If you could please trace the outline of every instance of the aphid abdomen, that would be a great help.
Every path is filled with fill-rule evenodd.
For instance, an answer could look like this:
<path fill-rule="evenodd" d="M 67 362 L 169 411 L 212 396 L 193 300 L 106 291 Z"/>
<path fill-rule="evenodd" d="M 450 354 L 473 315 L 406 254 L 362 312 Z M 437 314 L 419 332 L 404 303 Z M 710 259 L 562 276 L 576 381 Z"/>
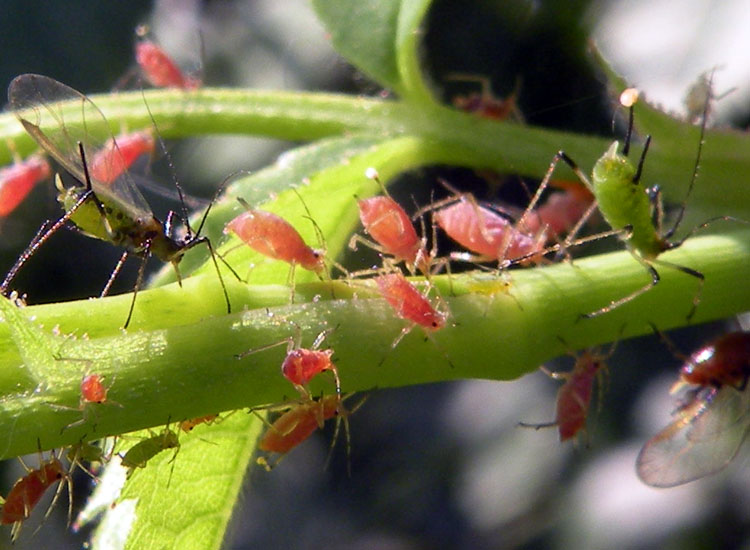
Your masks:
<path fill-rule="evenodd" d="M 282 218 L 272 213 L 256 209 L 252 209 L 242 213 L 227 224 L 226 228 L 232 231 L 249 246 L 263 255 L 292 264 L 298 264 L 306 269 L 318 272 L 324 268 L 322 258 L 306 244 L 294 227 Z"/>
<path fill-rule="evenodd" d="M 414 263 L 421 246 L 421 242 L 409 218 L 401 206 L 388 196 L 378 196 L 358 201 L 360 219 L 367 232 L 390 254 L 401 260 Z"/>
<path fill-rule="evenodd" d="M 305 386 L 318 374 L 323 371 L 331 369 L 331 362 L 332 350 L 311 350 L 300 348 L 289 351 L 281 366 L 282 373 L 286 378 L 294 384 Z"/>
<path fill-rule="evenodd" d="M 618 142 L 616 140 L 595 164 L 592 175 L 593 191 L 602 215 L 610 226 L 616 230 L 630 229 L 630 236 L 626 239 L 629 246 L 645 258 L 652 259 L 664 250 L 663 241 L 657 233 L 652 220 L 650 199 L 641 183 L 634 180 L 637 171 L 627 157 L 617 153 Z"/>

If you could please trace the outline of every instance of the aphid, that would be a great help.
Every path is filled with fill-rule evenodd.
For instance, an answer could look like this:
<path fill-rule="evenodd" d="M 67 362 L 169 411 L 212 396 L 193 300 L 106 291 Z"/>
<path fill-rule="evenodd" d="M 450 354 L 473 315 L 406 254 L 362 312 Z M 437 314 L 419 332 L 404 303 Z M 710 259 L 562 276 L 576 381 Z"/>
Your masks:
<path fill-rule="evenodd" d="M 152 436 L 137 443 L 127 451 L 124 455 L 120 455 L 122 465 L 127 468 L 127 477 L 129 478 L 137 468 L 145 468 L 151 459 L 163 451 L 170 449 L 176 449 L 171 461 L 172 463 L 175 459 L 180 446 L 177 433 L 173 431 L 167 425 L 161 433 Z"/>
<path fill-rule="evenodd" d="M 286 411 L 273 422 L 262 436 L 258 445 L 260 450 L 270 453 L 277 453 L 281 456 L 274 462 L 269 464 L 266 458 L 262 457 L 258 458 L 257 463 L 269 471 L 276 466 L 283 456 L 308 438 L 329 419 L 336 418 L 336 427 L 333 437 L 330 450 L 332 452 L 337 440 L 341 424 L 343 423 L 345 435 L 347 456 L 350 452 L 351 443 L 348 417 L 361 407 L 365 399 L 360 400 L 351 410 L 344 409 L 338 396 L 325 396 L 315 400 L 308 400 L 288 406 Z"/>
<path fill-rule="evenodd" d="M 480 83 L 481 89 L 479 93 L 474 92 L 466 95 L 457 95 L 452 98 L 453 105 L 460 110 L 473 113 L 483 118 L 495 120 L 503 120 L 510 119 L 519 122 L 523 122 L 523 116 L 518 108 L 516 101 L 521 81 L 516 82 L 515 89 L 505 99 L 495 96 L 492 92 L 489 78 L 481 76 L 453 73 L 447 76 L 448 80 Z"/>
<path fill-rule="evenodd" d="M 226 225 L 224 233 L 233 232 L 251 248 L 263 255 L 289 263 L 292 267 L 299 265 L 305 269 L 320 274 L 325 270 L 324 253 L 308 246 L 294 227 L 288 222 L 276 214 L 262 210 L 252 208 L 244 199 L 238 198 L 239 202 L 245 207 L 246 211 L 237 216 Z"/>
<path fill-rule="evenodd" d="M 413 274 L 419 269 L 427 278 L 431 273 L 431 265 L 434 255 L 429 253 L 426 248 L 426 237 L 419 238 L 410 218 L 403 208 L 388 195 L 387 191 L 380 181 L 377 171 L 373 168 L 368 168 L 366 172 L 367 177 L 376 181 L 383 188 L 384 195 L 358 200 L 359 216 L 365 230 L 377 243 L 373 243 L 357 234 L 353 235 L 349 243 L 349 248 L 356 249 L 356 243 L 360 242 L 382 253 L 393 256 L 396 263 L 403 261 L 409 271 Z"/>
<path fill-rule="evenodd" d="M 135 55 L 136 61 L 144 78 L 152 85 L 156 87 L 178 88 L 186 90 L 193 90 L 202 86 L 202 80 L 198 76 L 185 74 L 166 51 L 153 41 L 147 38 L 149 31 L 148 26 L 141 25 L 135 30 L 138 37 L 135 47 Z"/>
<path fill-rule="evenodd" d="M 210 414 L 203 416 L 194 418 L 182 421 L 179 426 L 180 430 L 186 432 L 190 432 L 197 426 L 201 424 L 206 423 L 210 424 L 217 420 L 219 414 Z"/>
<path fill-rule="evenodd" d="M 88 374 L 83 377 L 80 385 L 81 393 L 81 404 L 83 405 L 91 403 L 99 404 L 104 403 L 107 399 L 108 387 L 105 387 L 101 380 L 103 380 L 101 376 L 97 374 Z"/>
<path fill-rule="evenodd" d="M 575 437 L 586 430 L 586 424 L 595 382 L 607 367 L 606 361 L 614 352 L 615 344 L 605 356 L 595 350 L 585 350 L 577 356 L 573 369 L 569 372 L 552 372 L 541 366 L 542 372 L 555 379 L 564 381 L 557 394 L 555 420 L 548 423 L 537 424 L 519 423 L 525 427 L 541 428 L 557 426 L 561 443 Z"/>
<path fill-rule="evenodd" d="M 33 155 L 24 160 L 16 162 L 0 169 L 0 216 L 7 216 L 23 201 L 37 183 L 49 177 L 51 173 L 50 167 L 45 158 L 39 155 Z"/>
<path fill-rule="evenodd" d="M 143 131 L 120 135 L 107 141 L 103 147 L 94 154 L 89 167 L 90 178 L 106 185 L 110 184 L 120 177 L 124 171 L 128 170 L 138 158 L 145 154 L 153 155 L 155 148 L 155 141 L 151 132 Z"/>
<path fill-rule="evenodd" d="M 506 259 L 523 257 L 526 263 L 537 263 L 542 261 L 544 246 L 548 237 L 544 225 L 534 235 L 519 229 L 525 227 L 525 222 L 536 203 L 541 192 L 538 191 L 528 208 L 515 225 L 496 212 L 478 203 L 471 194 L 459 192 L 448 187 L 456 193 L 454 197 L 429 206 L 428 209 L 434 209 L 433 218 L 441 229 L 452 239 L 473 253 L 452 253 L 451 257 L 458 260 L 477 262 L 501 261 Z M 448 206 L 440 206 L 448 203 L 453 203 Z"/>
<path fill-rule="evenodd" d="M 11 537 L 14 541 L 18 536 L 23 523 L 31 515 L 32 511 L 49 488 L 59 481 L 65 480 L 68 488 L 69 502 L 68 518 L 70 522 L 72 511 L 72 479 L 58 458 L 53 455 L 50 458 L 41 462 L 39 468 L 32 470 L 27 469 L 28 473 L 14 484 L 3 505 L 0 523 L 5 525 L 12 524 Z M 63 488 L 61 483 L 44 517 L 46 521 Z"/>
<path fill-rule="evenodd" d="M 87 97 L 49 77 L 27 74 L 15 78 L 9 88 L 9 98 L 11 106 L 29 134 L 73 176 L 84 186 L 64 189 L 59 179 L 57 185 L 61 195 L 57 198 L 67 211 L 61 218 L 32 241 L 5 277 L 0 289 L 5 294 L 18 271 L 43 243 L 69 220 L 83 233 L 126 249 L 102 292 L 102 296 L 106 295 L 130 252 L 142 258 L 133 292 L 133 297 L 124 327 L 128 326 L 132 316 L 137 294 L 142 282 L 147 259 L 152 255 L 173 265 L 180 284 L 179 263 L 186 252 L 197 245 L 205 244 L 209 251 L 223 289 L 228 313 L 231 307 L 211 242 L 206 236 L 199 236 L 211 205 L 207 209 L 196 232 L 191 231 L 184 206 L 182 215 L 187 229 L 185 238 L 177 240 L 170 236 L 173 213 L 168 214 L 166 223 L 162 224 L 154 215 L 126 171 L 113 182 L 106 184 L 92 178 L 86 160 L 86 154 L 97 149 L 89 143 L 88 128 L 97 126 L 108 127 L 102 113 Z M 56 101 L 66 101 L 78 104 L 78 109 L 65 111 Z M 42 114 L 52 118 L 56 125 L 41 127 Z M 28 120 L 32 113 L 36 121 Z"/>
<path fill-rule="evenodd" d="M 658 189 L 647 189 L 640 181 L 651 137 L 647 136 L 638 166 L 634 166 L 627 157 L 632 133 L 633 109 L 631 104 L 629 128 L 622 154 L 618 152 L 619 143 L 615 140 L 606 152 L 595 164 L 590 182 L 576 164 L 564 151 L 559 151 L 553 160 L 542 184 L 549 180 L 558 162 L 562 160 L 571 167 L 578 177 L 595 196 L 601 215 L 612 228 L 611 234 L 617 234 L 625 243 L 628 251 L 649 273 L 651 280 L 644 286 L 617 300 L 593 312 L 582 315 L 587 318 L 595 317 L 610 311 L 634 299 L 659 284 L 660 276 L 655 266 L 660 265 L 678 270 L 699 280 L 699 285 L 687 318 L 691 318 L 697 307 L 705 278 L 703 274 L 691 268 L 662 260 L 658 258 L 663 252 L 677 248 L 696 231 L 718 220 L 743 221 L 726 216 L 711 219 L 696 227 L 678 241 L 669 240 L 675 233 L 684 215 L 687 200 L 696 181 L 705 130 L 705 124 L 709 102 L 704 105 L 703 122 L 701 126 L 696 162 L 686 196 L 671 229 L 663 233 L 661 228 L 662 208 Z M 656 203 L 656 224 L 653 219 L 652 201 Z M 627 96 L 626 103 L 633 98 Z"/>
<path fill-rule="evenodd" d="M 253 208 L 243 199 L 238 197 L 238 201 L 247 210 L 228 222 L 224 229 L 224 233 L 233 232 L 252 249 L 259 253 L 268 257 L 286 262 L 290 265 L 288 277 L 288 283 L 291 288 L 291 301 L 294 302 L 295 290 L 294 286 L 295 270 L 297 265 L 316 274 L 321 278 L 326 272 L 325 251 L 321 249 L 315 249 L 307 245 L 297 230 L 288 222 L 276 214 L 262 210 Z M 317 233 L 322 243 L 322 234 L 313 221 Z M 312 220 L 308 211 L 308 218 Z"/>
<path fill-rule="evenodd" d="M 334 378 L 337 396 L 341 401 L 341 385 L 338 370 L 332 360 L 333 350 L 329 349 L 319 350 L 320 346 L 325 339 L 334 329 L 329 329 L 321 332 L 315 339 L 311 348 L 301 348 L 301 328 L 295 325 L 295 335 L 275 343 L 246 351 L 237 355 L 238 360 L 249 355 L 281 345 L 287 344 L 286 355 L 282 363 L 281 370 L 284 377 L 291 382 L 304 399 L 308 401 L 312 400 L 312 396 L 307 386 L 314 377 L 325 371 L 330 371 Z"/>
<path fill-rule="evenodd" d="M 546 227 L 546 234 L 548 238 L 548 242 L 560 239 L 563 234 L 576 235 L 577 227 L 582 220 L 586 220 L 590 218 L 589 210 L 596 208 L 593 196 L 589 190 L 578 182 L 573 182 L 562 180 L 551 180 L 548 185 L 563 190 L 549 195 L 542 205 L 526 214 L 523 225 L 524 232 L 530 234 L 537 234 Z"/>
<path fill-rule="evenodd" d="M 636 469 L 641 480 L 648 485 L 656 487 L 674 487 L 716 473 L 728 465 L 736 455 L 750 428 L 750 391 L 746 391 L 750 371 L 750 333 L 734 332 L 722 336 L 692 354 L 681 368 L 679 380 L 672 389 L 672 393 L 685 387 L 689 387 L 672 416 L 672 422 L 644 445 L 637 458 Z"/>
<path fill-rule="evenodd" d="M 286 412 L 274 421 L 259 441 L 259 448 L 263 451 L 285 454 L 305 440 L 326 421 L 337 415 L 340 409 L 339 401 L 337 396 L 326 396 L 316 400 L 307 400 L 293 406 Z"/>
<path fill-rule="evenodd" d="M 446 314 L 435 309 L 427 298 L 399 272 L 379 275 L 374 279 L 380 292 L 399 318 L 409 321 L 411 325 L 405 326 L 390 347 L 395 348 L 404 336 L 410 332 L 414 326 L 420 326 L 428 335 L 444 327 L 446 322 Z"/>
<path fill-rule="evenodd" d="M 103 464 L 109 461 L 114 450 L 116 437 L 111 440 L 106 439 L 99 442 L 80 442 L 68 448 L 66 456 L 71 465 L 70 472 L 72 474 L 75 467 L 78 467 L 96 482 L 99 482 L 96 473 Z M 84 462 L 88 464 L 88 466 L 84 466 Z M 104 450 L 109 448 L 109 452 Z M 110 441 L 109 445 L 105 442 Z"/>

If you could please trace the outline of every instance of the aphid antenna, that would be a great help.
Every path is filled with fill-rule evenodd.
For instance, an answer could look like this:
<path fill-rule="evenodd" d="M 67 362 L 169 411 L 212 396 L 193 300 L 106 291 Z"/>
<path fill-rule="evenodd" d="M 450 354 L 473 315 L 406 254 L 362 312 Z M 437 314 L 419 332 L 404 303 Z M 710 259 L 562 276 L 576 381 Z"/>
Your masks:
<path fill-rule="evenodd" d="M 165 156 L 169 168 L 170 176 L 178 194 L 180 204 L 181 216 L 185 225 L 187 233 L 186 240 L 189 241 L 192 239 L 192 230 L 189 220 L 189 215 L 186 204 L 185 194 L 177 176 L 172 157 L 168 151 L 165 143 L 146 98 L 143 87 L 141 85 L 141 92 L 142 98 L 152 124 L 153 129 L 160 147 Z M 165 222 L 165 233 L 169 233 L 167 229 L 167 222 Z M 206 213 L 209 211 L 212 203 L 206 208 Z M 167 215 L 167 220 L 171 223 L 171 216 Z M 200 230 L 196 232 L 196 236 L 200 234 Z"/>
<path fill-rule="evenodd" d="M 346 448 L 347 476 L 351 478 L 351 431 L 348 417 L 355 413 L 365 402 L 370 395 L 365 395 L 349 410 L 343 408 L 343 401 L 352 397 L 355 393 L 350 393 L 340 399 L 341 405 L 337 416 L 333 435 L 324 466 L 324 469 L 327 469 L 332 459 L 334 450 L 337 443 L 342 423 L 343 423 Z"/>
<path fill-rule="evenodd" d="M 665 233 L 664 238 L 669 239 L 675 234 L 683 218 L 687 206 L 687 202 L 691 194 L 698 176 L 702 151 L 705 140 L 705 133 L 710 107 L 711 97 L 711 93 L 707 93 L 702 113 L 699 138 L 695 162 L 690 182 L 684 199 L 679 210 L 672 228 Z M 710 91 L 712 84 L 713 76 L 715 68 L 710 73 L 707 81 L 707 85 Z"/>

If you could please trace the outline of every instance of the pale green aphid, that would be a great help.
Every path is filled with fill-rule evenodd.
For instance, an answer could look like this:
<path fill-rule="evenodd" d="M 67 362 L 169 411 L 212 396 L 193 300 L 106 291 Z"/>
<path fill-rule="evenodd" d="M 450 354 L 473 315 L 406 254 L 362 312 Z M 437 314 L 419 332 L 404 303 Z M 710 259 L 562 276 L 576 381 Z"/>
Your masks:
<path fill-rule="evenodd" d="M 584 224 L 582 219 L 563 244 L 554 246 L 551 250 L 557 250 L 613 234 L 617 235 L 622 239 L 633 256 L 649 273 L 651 280 L 647 284 L 631 293 L 595 311 L 581 315 L 587 318 L 595 317 L 617 308 L 653 288 L 661 280 L 654 264 L 671 267 L 698 279 L 699 283 L 688 318 L 692 317 L 698 304 L 705 277 L 702 273 L 689 267 L 671 263 L 657 258 L 664 252 L 678 247 L 696 231 L 718 220 L 745 221 L 726 216 L 711 219 L 692 229 L 687 235 L 676 241 L 669 240 L 678 228 L 684 214 L 686 203 L 696 179 L 705 131 L 706 116 L 712 95 L 708 94 L 704 110 L 694 170 L 687 194 L 672 228 L 665 232 L 661 229 L 662 213 L 661 198 L 657 187 L 649 189 L 641 181 L 642 170 L 651 137 L 647 136 L 642 154 L 637 166 L 627 158 L 633 123 L 633 106 L 637 94 L 627 106 L 631 108 L 628 132 L 622 154 L 618 151 L 619 143 L 615 140 L 593 167 L 591 182 L 572 159 L 563 151 L 558 152 L 542 182 L 542 186 L 548 182 L 557 164 L 561 160 L 568 164 L 578 177 L 594 195 L 601 215 L 612 228 L 610 232 L 573 241 L 577 229 Z"/>
<path fill-rule="evenodd" d="M 127 475 L 128 479 L 137 468 L 145 468 L 148 462 L 155 456 L 167 449 L 179 449 L 180 446 L 177 433 L 166 427 L 163 432 L 143 440 L 139 442 L 128 450 L 124 455 L 121 455 L 121 464 L 128 469 Z M 172 460 L 176 457 L 176 453 Z"/>

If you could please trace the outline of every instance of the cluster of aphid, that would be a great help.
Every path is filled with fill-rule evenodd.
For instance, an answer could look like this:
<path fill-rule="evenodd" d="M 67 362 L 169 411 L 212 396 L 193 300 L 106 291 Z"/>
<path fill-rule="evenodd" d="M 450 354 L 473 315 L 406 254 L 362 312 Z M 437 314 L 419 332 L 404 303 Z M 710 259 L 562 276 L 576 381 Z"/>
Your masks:
<path fill-rule="evenodd" d="M 670 242 L 683 213 L 670 231 L 663 233 L 651 214 L 661 208 L 657 192 L 645 188 L 640 181 L 649 139 L 636 166 L 627 159 L 636 93 L 629 89 L 620 102 L 631 108 L 630 127 L 622 153 L 615 141 L 595 165 L 590 182 L 569 156 L 560 150 L 527 207 L 519 213 L 508 207 L 484 204 L 444 183 L 453 196 L 419 209 L 412 218 L 383 188 L 383 195 L 357 201 L 360 219 L 368 236 L 353 235 L 350 247 L 363 243 L 380 252 L 383 264 L 365 272 L 347 273 L 347 280 L 374 274 L 374 287 L 398 317 L 408 323 L 392 343 L 394 348 L 409 331 L 418 325 L 428 336 L 446 326 L 449 312 L 441 296 L 436 307 L 429 297 L 433 277 L 453 261 L 494 264 L 491 269 L 548 262 L 551 254 L 565 255 L 571 247 L 605 235 L 618 235 L 651 276 L 649 284 L 582 317 L 603 315 L 647 291 L 660 281 L 655 265 L 670 266 L 703 281 L 701 272 L 657 259 L 662 252 L 680 246 L 684 240 Z M 59 199 L 66 212 L 57 222 L 43 227 L 3 280 L 0 290 L 6 295 L 16 274 L 38 248 L 68 221 L 84 233 L 126 249 L 103 292 L 105 296 L 128 253 L 142 259 L 125 328 L 131 319 L 146 260 L 152 255 L 177 267 L 186 251 L 202 243 L 208 247 L 220 281 L 219 259 L 238 275 L 201 232 L 203 221 L 194 234 L 187 223 L 186 209 L 181 213 L 188 230 L 184 240 L 171 237 L 172 213 L 164 224 L 155 218 L 128 175 L 128 169 L 142 154 L 152 154 L 156 143 L 151 132 L 139 132 L 114 138 L 99 148 L 90 143 L 87 126 L 107 122 L 87 97 L 45 76 L 23 75 L 14 80 L 9 91 L 10 105 L 28 132 L 81 185 L 65 189 L 58 177 Z M 733 457 L 745 432 L 701 462 L 693 458 L 718 422 L 719 411 L 749 406 L 744 390 L 750 370 L 748 336 L 741 333 L 717 341 L 710 354 L 693 355 L 683 370 L 680 380 L 694 387 L 676 414 L 678 418 L 644 447 L 638 462 L 640 476 L 651 485 L 675 485 L 714 471 Z M 280 371 L 300 395 L 298 400 L 265 408 L 282 412 L 261 438 L 260 450 L 284 455 L 333 417 L 348 430 L 347 418 L 359 405 L 347 409 L 332 350 L 319 348 L 333 329 L 320 332 L 309 349 L 301 346 L 302 330 L 295 326 L 295 336 L 237 355 L 238 359 L 284 344 L 288 347 Z M 289 221 L 239 200 L 246 210 L 226 225 L 226 232 L 232 232 L 258 253 L 290 264 L 292 289 L 295 266 L 323 275 L 327 273 L 325 253 L 309 247 Z M 81 443 L 67 454 L 71 467 L 66 469 L 54 453 L 16 483 L 3 504 L 1 524 L 13 524 L 13 536 L 46 491 L 60 480 L 70 485 L 73 468 L 110 459 L 100 448 Z M 554 376 L 567 380 L 559 392 L 556 421 L 562 441 L 576 436 L 584 428 L 594 382 L 607 356 L 591 351 L 580 355 L 571 374 Z M 51 167 L 39 154 L 0 172 L 0 216 L 10 212 L 38 180 L 49 178 Z M 201 81 L 184 73 L 152 42 L 144 39 L 137 44 L 136 57 L 144 77 L 154 85 L 194 89 Z M 119 458 L 130 474 L 162 451 L 179 448 L 178 431 L 190 432 L 197 424 L 219 421 L 218 414 L 182 421 L 177 429 L 167 427 L 138 443 Z M 98 374 L 88 374 L 82 379 L 80 408 L 85 422 L 92 407 L 113 402 L 107 398 L 108 389 Z M 517 111 L 512 98 L 492 109 L 486 92 L 459 106 L 485 117 L 505 118 Z M 596 208 L 612 230 L 594 237 L 576 237 Z M 335 394 L 314 396 L 309 387 L 310 381 L 324 371 L 333 373 Z M 466 250 L 438 258 L 435 236 L 438 228 Z M 553 180 L 552 176 L 560 160 L 573 169 L 581 183 Z M 431 213 L 432 247 L 430 251 L 423 220 L 421 238 L 413 222 Z M 78 121 L 57 110 L 57 101 L 78 102 Z M 423 291 L 405 276 L 420 274 L 427 280 Z M 57 123 L 53 130 L 39 120 L 45 114 Z M 548 185 L 560 189 L 539 204 Z M 366 176 L 380 182 L 375 168 L 368 170 Z M 227 312 L 232 308 L 225 288 Z"/>

